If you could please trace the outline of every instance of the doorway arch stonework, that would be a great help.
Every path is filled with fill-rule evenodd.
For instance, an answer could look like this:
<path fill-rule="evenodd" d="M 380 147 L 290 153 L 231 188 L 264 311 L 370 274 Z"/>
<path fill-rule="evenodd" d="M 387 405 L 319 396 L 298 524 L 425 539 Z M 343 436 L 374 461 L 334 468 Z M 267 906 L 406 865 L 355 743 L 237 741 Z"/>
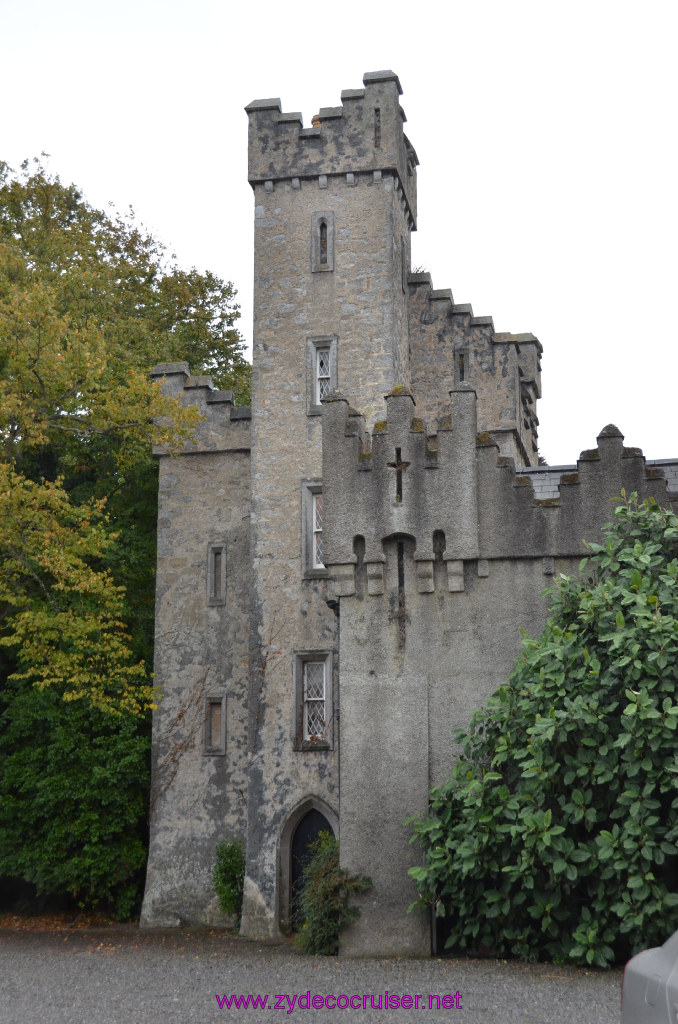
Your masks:
<path fill-rule="evenodd" d="M 279 921 L 281 930 L 285 933 L 289 933 L 291 924 L 290 917 L 292 898 L 292 849 L 294 836 L 298 827 L 309 812 L 316 811 L 323 815 L 336 838 L 339 838 L 339 820 L 337 815 L 331 807 L 320 798 L 313 796 L 308 796 L 298 804 L 288 817 L 280 835 L 278 865 L 279 863 Z"/>

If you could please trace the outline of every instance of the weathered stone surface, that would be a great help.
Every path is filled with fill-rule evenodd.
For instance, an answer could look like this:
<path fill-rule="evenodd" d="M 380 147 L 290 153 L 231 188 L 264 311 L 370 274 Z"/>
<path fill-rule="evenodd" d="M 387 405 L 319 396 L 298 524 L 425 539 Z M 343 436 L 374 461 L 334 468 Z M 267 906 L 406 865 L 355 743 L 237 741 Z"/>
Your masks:
<path fill-rule="evenodd" d="M 249 171 L 255 202 L 254 382 L 252 411 L 235 408 L 231 394 L 215 392 L 208 377 L 192 377 L 186 364 L 162 364 L 152 372 L 168 393 L 198 408 L 203 418 L 179 457 L 160 456 L 156 652 L 156 676 L 163 695 L 154 722 L 154 773 L 150 855 L 142 924 L 155 925 L 219 921 L 211 880 L 216 843 L 226 834 L 244 839 L 247 853 L 242 932 L 253 937 L 276 937 L 289 926 L 295 843 L 305 823 L 323 821 L 339 836 L 342 864 L 373 879 L 373 889 L 361 899 L 362 918 L 343 935 L 342 950 L 349 953 L 428 955 L 431 922 L 406 912 L 415 894 L 406 871 L 417 861 L 403 821 L 426 812 L 429 790 L 454 763 L 453 734 L 507 677 L 520 647 L 520 628 L 538 634 L 547 615 L 542 590 L 555 573 L 576 573 L 586 540 L 596 540 L 622 488 L 665 504 L 678 496 L 678 459 L 649 463 L 610 424 L 573 466 L 538 467 L 536 402 L 540 395 L 540 342 L 530 334 L 497 334 L 490 318 L 454 301 L 450 289 L 433 290 L 430 274 L 410 274 L 410 233 L 416 217 L 416 155 L 404 134 L 399 81 L 392 71 L 366 74 L 363 89 L 344 91 L 341 106 L 323 107 L 309 129 L 298 114 L 283 114 L 279 99 L 250 103 Z"/>

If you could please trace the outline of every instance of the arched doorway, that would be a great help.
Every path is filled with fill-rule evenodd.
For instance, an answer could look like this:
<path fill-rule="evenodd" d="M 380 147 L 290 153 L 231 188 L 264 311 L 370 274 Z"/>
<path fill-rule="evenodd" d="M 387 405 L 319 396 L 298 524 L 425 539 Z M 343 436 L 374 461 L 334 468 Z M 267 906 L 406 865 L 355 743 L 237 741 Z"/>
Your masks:
<path fill-rule="evenodd" d="M 299 891 L 302 872 L 309 856 L 308 848 L 322 831 L 327 831 L 336 836 L 338 832 L 338 820 L 332 809 L 319 799 L 311 797 L 303 801 L 289 817 L 281 834 L 280 851 L 280 923 L 283 931 L 295 930 L 301 924 L 296 919 L 296 897 Z"/>
<path fill-rule="evenodd" d="M 302 885 L 303 871 L 311 856 L 310 847 L 321 832 L 329 832 L 334 836 L 334 831 L 323 813 L 314 808 L 308 811 L 300 821 L 293 833 L 290 854 L 290 925 L 293 930 L 297 930 L 303 922 L 300 917 L 298 899 Z"/>

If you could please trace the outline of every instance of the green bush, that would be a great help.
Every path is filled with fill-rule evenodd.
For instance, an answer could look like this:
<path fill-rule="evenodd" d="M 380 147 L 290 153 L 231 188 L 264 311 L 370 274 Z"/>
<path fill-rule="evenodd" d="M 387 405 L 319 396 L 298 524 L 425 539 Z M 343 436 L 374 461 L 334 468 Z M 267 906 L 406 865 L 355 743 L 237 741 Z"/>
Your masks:
<path fill-rule="evenodd" d="M 241 840 L 225 840 L 217 845 L 216 862 L 213 874 L 213 881 L 220 908 L 224 913 L 235 917 L 235 930 L 239 931 L 241 921 L 245 867 L 245 859 Z"/>
<path fill-rule="evenodd" d="M 295 937 L 295 945 L 303 952 L 315 955 L 337 955 L 339 948 L 339 933 L 344 926 L 356 920 L 360 915 L 359 907 L 349 907 L 349 899 L 353 894 L 366 891 L 372 886 L 370 880 L 362 877 L 351 876 L 339 866 L 339 844 L 335 837 L 328 832 L 321 832 L 316 840 L 310 845 L 311 857 L 304 868 L 299 902 L 304 924 Z"/>
<path fill-rule="evenodd" d="M 422 902 L 449 920 L 449 947 L 476 951 L 482 945 L 504 955 L 601 965 L 624 960 L 641 948 L 661 944 L 678 926 L 678 517 L 650 502 L 639 505 L 633 496 L 616 510 L 602 545 L 590 544 L 591 556 L 580 564 L 581 578 L 560 577 L 553 589 L 552 614 L 539 641 L 528 639 L 508 685 L 500 688 L 483 711 L 475 712 L 468 732 L 454 735 L 464 751 L 447 782 L 432 791 L 429 817 L 413 826 L 424 851 L 424 865 L 411 870 Z"/>

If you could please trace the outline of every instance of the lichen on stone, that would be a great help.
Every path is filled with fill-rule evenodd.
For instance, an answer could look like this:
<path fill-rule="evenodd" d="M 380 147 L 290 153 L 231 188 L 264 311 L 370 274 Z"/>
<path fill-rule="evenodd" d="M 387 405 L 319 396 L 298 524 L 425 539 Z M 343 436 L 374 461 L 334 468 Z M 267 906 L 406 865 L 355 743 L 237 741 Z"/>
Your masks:
<path fill-rule="evenodd" d="M 490 434 L 486 431 L 482 431 L 476 435 L 476 446 L 496 446 L 496 442 L 492 438 Z"/>

